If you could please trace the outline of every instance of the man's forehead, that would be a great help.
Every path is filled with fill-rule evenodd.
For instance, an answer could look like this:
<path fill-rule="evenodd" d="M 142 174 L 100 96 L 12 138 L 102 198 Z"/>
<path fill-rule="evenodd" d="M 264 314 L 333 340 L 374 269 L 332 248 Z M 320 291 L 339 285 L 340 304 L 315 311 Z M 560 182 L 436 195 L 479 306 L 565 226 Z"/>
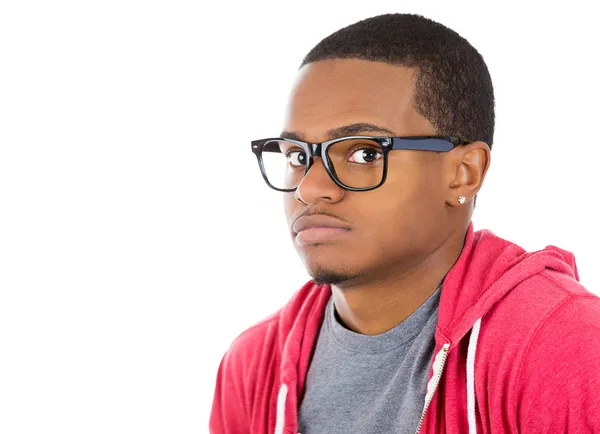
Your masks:
<path fill-rule="evenodd" d="M 292 90 L 284 118 L 283 137 L 306 141 L 322 141 L 352 135 L 383 135 L 388 136 L 400 134 L 423 133 L 429 125 L 414 108 L 412 93 L 412 70 L 382 63 L 352 59 L 336 59 L 316 62 L 303 67 Z"/>
<path fill-rule="evenodd" d="M 414 110 L 412 102 L 412 70 L 382 63 L 352 59 L 331 59 L 306 65 L 302 68 L 290 94 L 286 111 L 286 128 L 293 131 L 292 124 L 307 122 L 312 125 L 316 123 L 324 125 L 323 131 L 353 123 L 370 122 L 390 128 L 390 117 L 402 116 L 403 111 Z"/>
<path fill-rule="evenodd" d="M 405 91 L 409 90 L 412 95 L 413 80 L 416 69 L 398 65 L 393 65 L 381 62 L 353 59 L 328 59 L 304 65 L 300 70 L 294 84 L 293 94 L 312 91 L 322 93 L 341 91 L 349 91 L 357 94 L 365 91 L 369 94 L 392 88 Z"/>

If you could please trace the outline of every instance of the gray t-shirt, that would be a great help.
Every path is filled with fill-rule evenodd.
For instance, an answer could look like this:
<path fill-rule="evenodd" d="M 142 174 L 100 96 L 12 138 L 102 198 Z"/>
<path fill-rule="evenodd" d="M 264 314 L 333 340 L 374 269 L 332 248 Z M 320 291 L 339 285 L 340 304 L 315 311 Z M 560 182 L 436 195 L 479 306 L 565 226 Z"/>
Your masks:
<path fill-rule="evenodd" d="M 380 335 L 371 336 L 358 334 L 345 328 L 337 321 L 333 300 L 329 301 L 307 377 L 305 393 L 300 407 L 298 419 L 299 432 L 303 434 L 348 434 L 415 433 L 422 413 L 431 361 L 434 349 L 434 338 L 441 287 L 407 319 L 392 329 Z"/>

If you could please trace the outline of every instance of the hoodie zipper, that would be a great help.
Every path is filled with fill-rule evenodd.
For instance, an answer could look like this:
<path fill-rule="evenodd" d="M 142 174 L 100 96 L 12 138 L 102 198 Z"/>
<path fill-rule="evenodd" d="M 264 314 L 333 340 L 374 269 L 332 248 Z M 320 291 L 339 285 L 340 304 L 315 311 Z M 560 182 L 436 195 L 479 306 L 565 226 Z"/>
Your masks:
<path fill-rule="evenodd" d="M 429 389 L 425 401 L 423 412 L 416 431 L 416 434 L 419 434 L 423 424 L 425 417 L 427 411 L 433 398 L 433 396 L 439 384 L 445 365 L 447 357 L 448 350 L 450 345 L 445 343 L 442 348 L 438 353 L 434 361 L 433 366 L 434 371 L 432 379 L 433 383 L 430 382 L 428 389 Z"/>

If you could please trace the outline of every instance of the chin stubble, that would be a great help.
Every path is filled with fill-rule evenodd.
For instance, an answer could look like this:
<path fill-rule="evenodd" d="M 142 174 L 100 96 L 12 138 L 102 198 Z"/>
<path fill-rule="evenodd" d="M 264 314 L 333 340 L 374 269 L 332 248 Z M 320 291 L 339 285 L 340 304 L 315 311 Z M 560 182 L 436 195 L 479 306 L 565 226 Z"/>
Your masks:
<path fill-rule="evenodd" d="M 339 285 L 339 284 L 355 278 L 357 276 L 345 271 L 336 271 L 330 270 L 318 269 L 310 274 L 314 282 L 318 285 L 322 285 L 326 284 L 333 285 Z"/>

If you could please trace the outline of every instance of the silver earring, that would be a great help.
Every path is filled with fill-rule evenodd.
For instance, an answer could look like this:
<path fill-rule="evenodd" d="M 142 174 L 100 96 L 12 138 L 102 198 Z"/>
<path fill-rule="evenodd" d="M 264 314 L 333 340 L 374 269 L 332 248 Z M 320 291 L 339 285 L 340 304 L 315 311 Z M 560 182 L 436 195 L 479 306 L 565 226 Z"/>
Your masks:
<path fill-rule="evenodd" d="M 460 196 L 458 197 L 458 201 L 460 204 L 464 204 L 466 200 L 466 197 L 464 196 Z"/>

